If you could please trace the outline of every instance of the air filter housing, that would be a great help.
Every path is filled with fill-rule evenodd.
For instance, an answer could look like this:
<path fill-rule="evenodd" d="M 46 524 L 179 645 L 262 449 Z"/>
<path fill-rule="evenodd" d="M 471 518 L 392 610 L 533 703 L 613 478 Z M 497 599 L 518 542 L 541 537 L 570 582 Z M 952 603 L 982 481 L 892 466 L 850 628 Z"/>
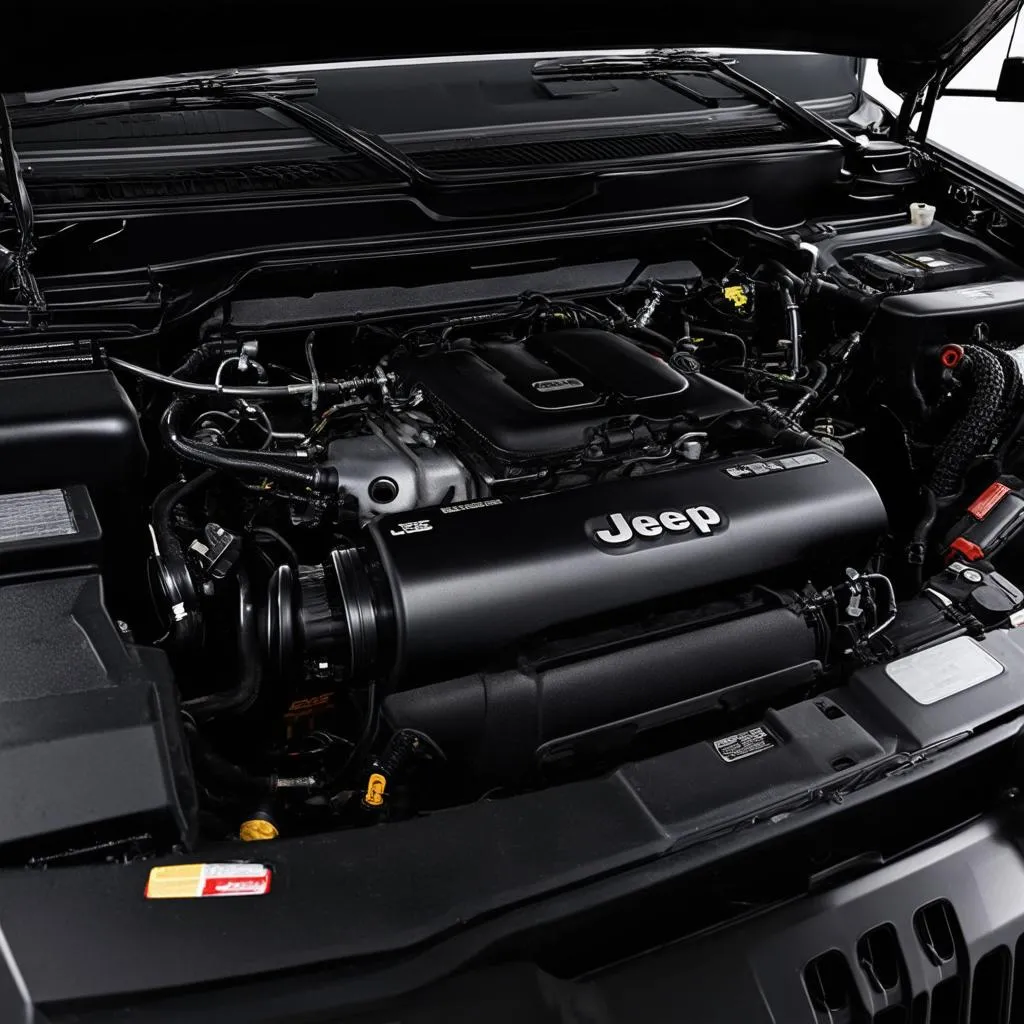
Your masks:
<path fill-rule="evenodd" d="M 0 577 L 77 566 L 97 565 L 100 554 L 101 531 L 87 487 L 77 486 L 0 494 Z"/>
<path fill-rule="evenodd" d="M 90 486 L 95 490 L 139 477 L 145 469 L 147 455 L 135 409 L 113 374 L 105 369 L 63 373 L 52 373 L 0 378 L 0 487 L 5 491 L 30 491 L 73 483 Z"/>

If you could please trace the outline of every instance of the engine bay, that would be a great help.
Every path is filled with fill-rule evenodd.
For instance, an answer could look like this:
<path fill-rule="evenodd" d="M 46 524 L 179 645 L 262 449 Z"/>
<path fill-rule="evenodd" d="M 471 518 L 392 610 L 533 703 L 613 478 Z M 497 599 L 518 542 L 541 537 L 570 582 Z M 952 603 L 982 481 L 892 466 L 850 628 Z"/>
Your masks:
<path fill-rule="evenodd" d="M 232 302 L 145 342 L 99 341 L 73 349 L 37 346 L 35 369 L 0 377 L 0 604 L 23 625 L 8 656 L 13 671 L 53 643 L 51 668 L 23 669 L 31 698 L 91 700 L 87 732 L 110 767 L 107 807 L 86 788 L 44 824 L 29 817 L 0 838 L 17 852 L 46 835 L 45 856 L 168 848 L 176 843 L 267 838 L 373 825 L 598 776 L 634 759 L 709 741 L 726 764 L 782 742 L 758 723 L 771 711 L 829 695 L 821 713 L 883 671 L 889 685 L 905 667 L 916 713 L 933 702 L 921 693 L 922 652 L 1012 632 L 1024 610 L 1018 529 L 1024 524 L 1024 352 L 1014 340 L 1024 305 L 1024 272 L 973 236 L 939 224 L 835 232 L 813 243 L 736 229 L 687 235 L 675 262 L 634 262 L 617 287 L 532 291 L 454 308 L 395 308 L 307 325 L 241 323 Z M 113 765 L 144 736 L 150 760 L 133 781 L 132 810 L 117 809 L 128 785 Z M 68 657 L 100 667 L 63 686 Z M 10 687 L 4 700 L 14 711 L 27 695 Z"/>

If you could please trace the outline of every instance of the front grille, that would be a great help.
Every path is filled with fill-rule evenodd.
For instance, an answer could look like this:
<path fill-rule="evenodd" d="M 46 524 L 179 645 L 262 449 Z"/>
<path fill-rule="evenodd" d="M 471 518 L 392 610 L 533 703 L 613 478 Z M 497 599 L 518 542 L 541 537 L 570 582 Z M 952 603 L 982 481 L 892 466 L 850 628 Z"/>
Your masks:
<path fill-rule="evenodd" d="M 951 902 L 939 900 L 920 908 L 914 916 L 913 927 L 916 949 L 902 942 L 893 923 L 883 924 L 862 935 L 857 944 L 855 962 L 835 948 L 812 959 L 804 969 L 804 984 L 815 1024 L 1024 1024 L 1024 988 L 1021 958 L 1024 953 L 1024 937 L 1013 951 L 1002 945 L 984 954 L 972 965 L 968 960 L 964 937 Z M 918 963 L 918 974 L 927 981 L 923 990 L 913 988 L 907 960 Z M 862 985 L 854 982 L 855 971 L 861 975 Z"/>

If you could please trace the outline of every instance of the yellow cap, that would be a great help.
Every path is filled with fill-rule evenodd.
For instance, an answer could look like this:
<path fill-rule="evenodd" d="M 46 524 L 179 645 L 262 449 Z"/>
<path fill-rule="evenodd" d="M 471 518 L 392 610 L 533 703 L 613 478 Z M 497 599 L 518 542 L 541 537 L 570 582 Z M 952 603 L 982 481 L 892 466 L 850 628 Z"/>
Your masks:
<path fill-rule="evenodd" d="M 387 781 L 385 777 L 378 773 L 373 773 L 369 777 L 363 799 L 364 805 L 368 807 L 379 807 L 383 805 L 384 801 L 384 797 Z"/>
<path fill-rule="evenodd" d="M 244 841 L 257 841 L 270 840 L 278 837 L 279 831 L 273 823 L 265 819 L 255 818 L 243 822 L 239 831 L 239 838 Z"/>

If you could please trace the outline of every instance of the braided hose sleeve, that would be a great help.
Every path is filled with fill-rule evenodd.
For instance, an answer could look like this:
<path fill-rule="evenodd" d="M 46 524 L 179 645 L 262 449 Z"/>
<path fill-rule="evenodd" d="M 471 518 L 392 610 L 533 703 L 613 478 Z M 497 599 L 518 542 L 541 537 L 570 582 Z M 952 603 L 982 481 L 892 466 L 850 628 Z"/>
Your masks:
<path fill-rule="evenodd" d="M 966 367 L 972 392 L 966 412 L 953 428 L 940 448 L 929 487 L 941 499 L 957 493 L 961 485 L 963 474 L 972 460 L 990 441 L 1004 416 L 1003 399 L 1006 388 L 1006 376 L 1000 361 L 994 353 L 976 346 L 969 346 L 964 349 L 970 363 Z"/>

